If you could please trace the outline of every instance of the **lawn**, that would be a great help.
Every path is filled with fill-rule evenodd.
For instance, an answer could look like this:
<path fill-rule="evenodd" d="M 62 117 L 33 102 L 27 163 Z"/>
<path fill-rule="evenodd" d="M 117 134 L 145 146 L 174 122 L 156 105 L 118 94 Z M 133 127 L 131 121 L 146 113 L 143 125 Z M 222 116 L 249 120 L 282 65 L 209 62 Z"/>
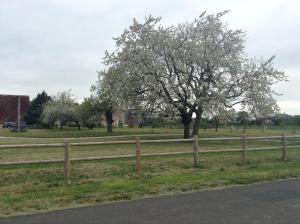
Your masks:
<path fill-rule="evenodd" d="M 76 128 L 69 128 L 59 129 L 30 129 L 26 132 L 21 132 L 19 133 L 15 132 L 11 132 L 5 128 L 0 135 L 0 136 L 11 137 L 28 137 L 37 138 L 35 137 L 42 138 L 68 138 L 89 137 L 101 137 L 110 136 L 129 135 L 152 134 L 159 134 L 169 132 L 169 128 L 115 128 L 113 133 L 107 133 L 105 128 L 98 128 L 92 129 L 82 128 L 80 131 Z M 172 132 L 180 133 L 183 131 L 180 129 L 172 129 Z"/>
<path fill-rule="evenodd" d="M 240 184 L 245 184 L 284 178 L 296 177 L 300 176 L 300 154 L 299 149 L 288 149 L 288 160 L 284 162 L 280 160 L 281 150 L 273 150 L 254 152 L 249 152 L 247 165 L 241 164 L 241 153 L 224 153 L 200 153 L 200 164 L 198 168 L 194 168 L 192 155 L 142 158 L 142 171 L 140 175 L 135 174 L 135 159 L 120 159 L 100 161 L 78 162 L 71 162 L 71 184 L 65 184 L 63 178 L 63 163 L 8 166 L 0 166 L 0 216 L 7 216 L 40 212 L 65 208 L 124 200 L 189 191 Z M 63 154 L 63 148 L 46 148 L 42 149 L 0 149 L 0 161 L 9 161 L 62 158 Z M 112 145 L 72 147 L 71 153 L 72 157 L 79 157 L 105 155 L 134 154 L 135 145 Z M 152 143 L 150 144 L 142 144 L 142 153 L 192 150 L 192 143 Z M 160 136 L 154 134 L 165 133 L 164 129 L 145 129 L 136 129 L 122 130 L 117 133 L 123 135 L 147 134 L 141 139 L 179 138 L 178 134 L 183 132 L 178 129 L 167 131 L 171 134 Z M 66 136 L 59 130 L 56 139 L 0 138 L 1 144 L 63 142 L 63 137 L 74 136 L 73 131 L 68 130 L 64 133 L 71 133 Z M 240 141 L 222 141 L 204 142 L 200 141 L 200 149 L 215 149 L 240 148 Z M 212 130 L 202 131 L 200 137 L 233 136 L 241 136 L 240 130 L 231 132 L 227 129 L 222 129 L 217 133 Z M 247 135 L 251 136 L 272 135 L 280 135 L 281 133 L 292 134 L 290 130 L 267 130 L 264 134 L 261 130 L 249 129 Z M 281 142 L 279 141 L 248 141 L 247 147 L 279 146 Z M 300 144 L 300 139 L 295 139 L 288 144 Z M 48 133 L 44 130 L 43 137 L 49 137 L 55 132 Z M 92 139 L 71 139 L 71 141 L 89 141 Z M 108 138 L 93 139 L 93 141 L 107 141 Z M 125 136 L 121 139 L 134 139 L 134 136 Z M 33 132 L 28 132 L 26 137 L 34 137 Z M 95 136 L 85 134 L 81 137 Z M 5 133 L 7 137 L 12 133 Z"/>
<path fill-rule="evenodd" d="M 26 132 L 17 133 L 15 132 L 11 132 L 6 129 L 0 130 L 0 136 L 9 137 L 44 138 L 68 138 L 91 137 L 104 137 L 109 136 L 132 135 L 159 134 L 171 133 L 174 134 L 183 135 L 183 129 L 179 128 L 154 128 L 146 127 L 144 128 L 115 128 L 113 133 L 107 133 L 105 128 L 98 128 L 92 129 L 82 128 L 79 132 L 77 128 L 51 129 L 30 129 Z M 300 134 L 300 127 L 296 126 L 274 127 L 266 129 L 265 131 L 260 127 L 251 126 L 246 130 L 246 134 L 250 136 L 265 135 L 276 135 L 284 133 L 289 134 Z M 200 137 L 225 136 L 240 136 L 243 128 L 235 128 L 231 130 L 228 128 L 219 128 L 217 133 L 214 128 L 204 130 L 200 129 Z"/>

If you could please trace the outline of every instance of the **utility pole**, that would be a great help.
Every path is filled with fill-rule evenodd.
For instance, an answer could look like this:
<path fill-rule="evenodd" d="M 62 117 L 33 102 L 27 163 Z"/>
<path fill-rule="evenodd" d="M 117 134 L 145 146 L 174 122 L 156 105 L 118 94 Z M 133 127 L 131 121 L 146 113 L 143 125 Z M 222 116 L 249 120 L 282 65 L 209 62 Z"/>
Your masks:
<path fill-rule="evenodd" d="M 20 109 L 21 105 L 19 104 L 21 104 L 20 100 L 20 96 L 18 96 L 18 107 L 17 122 L 17 128 L 19 133 L 20 131 Z"/>

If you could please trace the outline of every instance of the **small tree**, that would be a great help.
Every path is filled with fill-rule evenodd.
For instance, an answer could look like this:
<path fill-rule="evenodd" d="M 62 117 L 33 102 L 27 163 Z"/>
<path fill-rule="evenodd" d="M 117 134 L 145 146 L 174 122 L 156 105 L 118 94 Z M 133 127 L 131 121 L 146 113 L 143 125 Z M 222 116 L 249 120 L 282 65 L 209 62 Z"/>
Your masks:
<path fill-rule="evenodd" d="M 50 127 L 54 127 L 55 123 L 55 122 L 59 122 L 61 128 L 62 128 L 67 125 L 68 122 L 74 122 L 80 131 L 81 126 L 80 122 L 80 118 L 78 110 L 78 105 L 76 101 L 71 93 L 70 89 L 69 91 L 67 91 L 59 92 L 56 96 L 52 97 L 53 100 L 46 103 L 43 110 L 42 117 L 42 122 L 46 124 Z"/>
<path fill-rule="evenodd" d="M 92 86 L 91 90 L 94 95 L 92 96 L 99 102 L 99 106 L 104 114 L 107 122 L 107 132 L 112 134 L 113 130 L 112 126 L 113 124 L 113 114 L 117 107 L 122 107 L 122 103 L 124 102 L 121 97 L 122 82 L 118 78 L 118 73 L 112 68 L 111 68 L 106 71 L 105 70 L 98 72 L 98 79 L 95 85 Z M 125 97 L 125 95 L 122 96 Z"/>
<path fill-rule="evenodd" d="M 226 113 L 226 124 L 229 125 L 230 125 L 230 132 L 234 131 L 233 130 L 233 126 L 237 124 L 237 114 L 235 110 L 233 109 L 229 109 L 231 110 L 227 110 Z"/>
<path fill-rule="evenodd" d="M 49 101 L 51 101 L 51 97 L 47 95 L 47 94 L 44 90 L 43 92 L 38 94 L 31 102 L 30 106 L 26 113 L 24 117 L 24 120 L 27 124 L 32 125 L 40 125 L 41 121 L 41 117 L 43 110 L 44 105 Z"/>
<path fill-rule="evenodd" d="M 243 133 L 245 133 L 246 129 L 247 126 L 250 120 L 250 117 L 248 112 L 244 111 L 239 111 L 237 115 L 237 123 L 243 126 Z"/>
<path fill-rule="evenodd" d="M 84 126 L 90 128 L 88 129 L 92 129 L 97 126 L 98 126 L 100 119 L 102 110 L 99 100 L 92 96 L 88 98 L 85 98 L 83 102 L 81 104 L 78 109 L 81 121 L 83 125 Z"/>
<path fill-rule="evenodd" d="M 294 115 L 294 124 L 298 126 L 300 126 L 300 115 Z"/>
<path fill-rule="evenodd" d="M 212 120 L 213 123 L 215 127 L 215 132 L 218 132 L 218 129 L 220 125 L 221 121 L 221 117 L 217 115 L 213 117 Z"/>

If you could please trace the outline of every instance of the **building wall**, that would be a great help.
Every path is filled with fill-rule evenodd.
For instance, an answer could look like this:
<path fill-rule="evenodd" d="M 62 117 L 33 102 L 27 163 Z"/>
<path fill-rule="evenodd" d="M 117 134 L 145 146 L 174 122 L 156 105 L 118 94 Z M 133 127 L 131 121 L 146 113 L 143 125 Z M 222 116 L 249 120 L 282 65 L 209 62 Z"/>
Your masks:
<path fill-rule="evenodd" d="M 0 123 L 2 123 L 6 121 L 11 121 L 15 122 L 19 119 L 17 117 L 18 111 L 18 100 L 19 96 L 17 95 L 0 95 Z M 22 118 L 27 110 L 28 110 L 30 104 L 30 100 L 29 96 L 20 96 L 20 110 L 21 120 Z"/>

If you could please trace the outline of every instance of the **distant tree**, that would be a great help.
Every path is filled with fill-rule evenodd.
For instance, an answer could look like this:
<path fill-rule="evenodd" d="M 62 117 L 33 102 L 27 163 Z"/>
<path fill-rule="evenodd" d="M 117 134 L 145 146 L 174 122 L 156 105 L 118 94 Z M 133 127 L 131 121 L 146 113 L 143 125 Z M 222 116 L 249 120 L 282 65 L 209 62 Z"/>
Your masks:
<path fill-rule="evenodd" d="M 231 110 L 227 110 L 226 113 L 226 123 L 229 125 L 231 125 L 231 129 L 232 129 L 232 126 L 235 125 L 236 125 L 237 115 L 236 111 L 233 109 L 229 109 Z"/>
<path fill-rule="evenodd" d="M 68 124 L 68 122 L 74 122 L 75 124 L 78 128 L 80 131 L 81 126 L 79 113 L 78 109 L 79 107 L 75 99 L 71 93 L 70 89 L 69 91 L 67 91 L 59 92 L 56 96 L 52 97 L 52 101 L 49 101 L 45 104 L 44 109 L 42 115 L 42 122 L 50 127 L 54 127 L 55 123 L 59 122 L 60 127 L 62 128 Z"/>
<path fill-rule="evenodd" d="M 300 115 L 295 115 L 294 118 L 294 124 L 300 126 Z"/>
<path fill-rule="evenodd" d="M 215 128 L 215 132 L 218 132 L 218 129 L 220 125 L 221 121 L 221 116 L 217 115 L 213 117 L 212 120 L 213 123 Z"/>
<path fill-rule="evenodd" d="M 276 126 L 284 125 L 283 124 L 283 119 L 281 115 L 282 114 L 277 114 L 271 117 L 272 123 Z"/>
<path fill-rule="evenodd" d="M 92 96 L 88 98 L 85 98 L 84 100 L 80 105 L 78 109 L 80 118 L 83 125 L 85 127 L 92 129 L 98 126 L 100 119 L 102 110 L 101 105 L 97 98 L 96 98 Z"/>
<path fill-rule="evenodd" d="M 243 126 L 243 133 L 245 133 L 246 129 L 247 126 L 250 120 L 250 117 L 248 112 L 244 111 L 239 111 L 237 115 L 237 122 L 238 124 Z"/>
<path fill-rule="evenodd" d="M 204 111 L 205 111 L 204 115 L 211 118 L 210 122 L 214 125 L 215 129 L 216 133 L 217 132 L 219 127 L 221 124 L 227 126 L 228 123 L 233 124 L 235 120 L 235 110 L 226 108 L 221 102 L 214 101 L 209 104 L 207 104 L 207 106 Z"/>
<path fill-rule="evenodd" d="M 294 116 L 286 114 L 282 113 L 284 114 L 277 114 L 271 118 L 272 121 L 274 125 L 279 126 L 295 125 L 294 124 Z"/>
<path fill-rule="evenodd" d="M 208 127 L 209 122 L 209 118 L 205 116 L 201 119 L 201 124 L 200 124 L 203 128 L 204 133 Z"/>
<path fill-rule="evenodd" d="M 126 98 L 124 94 L 122 97 L 121 91 L 123 87 L 122 82 L 118 79 L 119 75 L 113 68 L 109 68 L 111 69 L 100 71 L 98 73 L 98 79 L 95 85 L 92 86 L 91 90 L 93 94 L 94 100 L 95 98 L 98 102 L 98 106 L 100 107 L 104 114 L 106 119 L 107 125 L 107 132 L 112 134 L 113 130 L 113 114 L 117 108 L 122 106 L 122 104 Z"/>
<path fill-rule="evenodd" d="M 41 123 L 41 113 L 42 115 L 44 105 L 49 101 L 51 101 L 51 97 L 44 91 L 43 92 L 38 94 L 31 102 L 30 106 L 26 113 L 24 117 L 24 120 L 27 124 L 32 125 L 40 125 Z"/>

